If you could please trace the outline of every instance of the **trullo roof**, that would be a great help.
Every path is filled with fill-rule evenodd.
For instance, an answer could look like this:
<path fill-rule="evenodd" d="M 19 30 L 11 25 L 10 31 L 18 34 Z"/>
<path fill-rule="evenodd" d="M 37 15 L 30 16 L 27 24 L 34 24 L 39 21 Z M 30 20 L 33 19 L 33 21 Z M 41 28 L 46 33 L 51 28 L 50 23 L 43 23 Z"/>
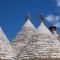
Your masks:
<path fill-rule="evenodd" d="M 37 32 L 41 34 L 52 34 L 49 30 L 44 24 L 45 23 L 41 22 L 41 25 L 38 27 Z"/>
<path fill-rule="evenodd" d="M 13 59 L 13 51 L 12 46 L 11 46 L 9 41 L 4 33 L 1 28 L 0 26 L 0 58 L 3 59 Z"/>
<path fill-rule="evenodd" d="M 32 23 L 31 22 L 29 18 L 23 26 L 21 30 L 22 31 L 19 31 L 17 35 L 14 40 L 13 39 L 12 45 L 14 49 L 16 54 L 20 52 L 22 47 L 26 45 L 29 40 L 30 40 L 32 35 L 36 29 Z"/>
<path fill-rule="evenodd" d="M 27 43 L 23 48 L 22 46 L 21 53 L 20 51 L 17 55 L 18 60 L 20 59 L 23 60 L 21 59 L 26 59 L 27 60 L 37 58 L 35 59 L 40 58 L 59 58 L 60 56 L 60 52 L 59 43 L 57 39 L 47 28 L 42 22 L 41 24 L 37 30 L 37 32 L 36 30 L 34 34 L 33 34 L 31 39 L 30 40 L 29 39 Z"/>

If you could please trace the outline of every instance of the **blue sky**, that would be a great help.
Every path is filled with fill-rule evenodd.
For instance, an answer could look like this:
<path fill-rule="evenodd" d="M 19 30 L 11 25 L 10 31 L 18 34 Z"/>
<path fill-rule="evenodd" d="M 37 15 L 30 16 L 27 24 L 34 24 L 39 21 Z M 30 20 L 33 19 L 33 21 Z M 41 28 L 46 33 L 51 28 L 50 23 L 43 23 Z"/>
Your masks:
<path fill-rule="evenodd" d="M 0 25 L 7 36 L 10 41 L 14 40 L 13 39 L 16 35 L 19 30 L 21 30 L 22 27 L 25 22 L 26 22 L 25 17 L 26 12 L 30 12 L 31 14 L 31 21 L 37 28 L 40 24 L 40 23 L 38 19 L 39 14 L 42 13 L 43 13 L 46 18 L 45 25 L 48 26 L 55 24 L 54 23 L 54 19 L 57 23 L 60 22 L 59 19 L 60 21 L 60 0 L 0 0 Z M 58 32 L 60 32 L 60 28 L 58 26 L 57 31 Z M 60 26 L 60 23 L 59 24 Z"/>

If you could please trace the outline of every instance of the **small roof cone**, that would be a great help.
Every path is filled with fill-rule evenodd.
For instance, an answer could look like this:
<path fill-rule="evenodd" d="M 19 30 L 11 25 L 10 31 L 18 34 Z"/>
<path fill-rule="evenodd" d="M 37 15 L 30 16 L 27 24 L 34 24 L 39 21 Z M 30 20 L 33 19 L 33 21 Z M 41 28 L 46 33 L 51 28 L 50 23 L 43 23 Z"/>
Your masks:
<path fill-rule="evenodd" d="M 43 33 L 44 34 L 52 34 L 44 24 L 43 22 L 45 21 L 45 17 L 41 15 L 40 16 L 41 25 L 38 27 L 37 32 L 41 34 Z"/>
<path fill-rule="evenodd" d="M 45 23 L 41 23 L 40 27 L 39 25 L 37 32 L 38 30 L 38 33 L 43 34 L 52 34 L 44 24 Z"/>

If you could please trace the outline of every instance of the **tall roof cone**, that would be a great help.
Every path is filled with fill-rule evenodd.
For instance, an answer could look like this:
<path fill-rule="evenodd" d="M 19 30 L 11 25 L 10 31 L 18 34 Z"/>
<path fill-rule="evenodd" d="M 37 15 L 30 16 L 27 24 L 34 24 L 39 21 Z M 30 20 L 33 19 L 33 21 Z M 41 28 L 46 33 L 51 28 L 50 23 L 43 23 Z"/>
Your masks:
<path fill-rule="evenodd" d="M 13 60 L 13 53 L 12 50 L 13 52 L 12 46 L 11 46 L 9 41 L 6 36 L 2 30 L 1 26 L 0 28 L 0 58 L 3 59 L 9 59 Z"/>
<path fill-rule="evenodd" d="M 30 17 L 28 16 L 24 17 L 27 19 L 26 23 L 24 24 L 21 30 L 22 31 L 19 31 L 17 35 L 14 40 L 13 39 L 12 45 L 14 49 L 16 54 L 20 52 L 22 48 L 22 46 L 25 46 L 29 40 L 30 40 L 32 35 L 36 29 L 32 23 L 31 24 Z"/>

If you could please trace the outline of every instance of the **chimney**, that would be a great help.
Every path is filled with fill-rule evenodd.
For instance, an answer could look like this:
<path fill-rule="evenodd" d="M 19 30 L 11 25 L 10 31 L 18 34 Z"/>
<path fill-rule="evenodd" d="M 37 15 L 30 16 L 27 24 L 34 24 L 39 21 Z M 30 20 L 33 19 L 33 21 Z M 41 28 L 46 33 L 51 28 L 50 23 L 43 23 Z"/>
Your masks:
<path fill-rule="evenodd" d="M 49 29 L 54 35 L 56 31 L 56 26 L 50 26 Z"/>
<path fill-rule="evenodd" d="M 57 27 L 56 29 L 56 26 L 50 26 L 49 29 L 52 33 L 54 36 L 58 37 L 58 35 L 56 31 Z"/>

